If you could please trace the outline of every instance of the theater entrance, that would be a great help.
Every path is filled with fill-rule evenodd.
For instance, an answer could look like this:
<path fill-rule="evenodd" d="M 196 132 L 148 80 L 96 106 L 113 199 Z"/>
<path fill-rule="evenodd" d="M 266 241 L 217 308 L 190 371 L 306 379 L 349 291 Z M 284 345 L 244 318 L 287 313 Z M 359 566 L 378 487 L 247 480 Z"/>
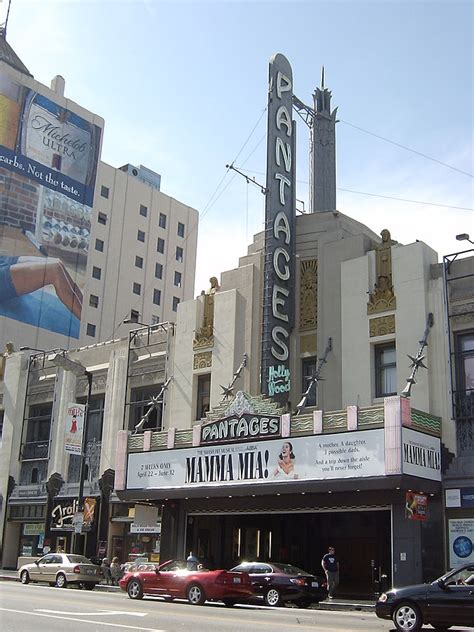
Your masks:
<path fill-rule="evenodd" d="M 336 555 L 340 563 L 340 586 L 336 594 L 342 598 L 372 598 L 377 593 L 380 579 L 383 575 L 387 576 L 386 582 L 390 582 L 391 564 L 391 514 L 389 509 L 370 509 L 364 510 L 340 510 L 305 512 L 238 513 L 188 514 L 187 520 L 186 549 L 192 550 L 210 566 L 229 568 L 243 561 L 261 561 L 288 562 L 307 571 L 318 575 L 322 574 L 321 559 L 330 545 L 336 547 Z"/>

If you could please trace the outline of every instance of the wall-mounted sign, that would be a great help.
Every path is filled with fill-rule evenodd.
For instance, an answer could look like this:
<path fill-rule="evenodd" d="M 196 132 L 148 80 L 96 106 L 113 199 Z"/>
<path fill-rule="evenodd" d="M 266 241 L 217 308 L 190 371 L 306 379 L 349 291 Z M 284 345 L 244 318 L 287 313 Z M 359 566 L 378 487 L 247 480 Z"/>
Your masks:
<path fill-rule="evenodd" d="M 448 520 L 449 538 L 450 567 L 454 568 L 465 563 L 470 563 L 474 562 L 474 519 L 468 518 L 460 518 L 458 519 L 452 519 Z"/>
<path fill-rule="evenodd" d="M 23 533 L 26 536 L 30 536 L 43 535 L 44 537 L 44 524 L 42 523 L 26 523 L 28 524 L 24 524 Z"/>
<path fill-rule="evenodd" d="M 156 534 L 161 534 L 161 522 L 154 525 L 138 525 L 134 523 L 131 523 L 130 528 L 130 533 L 143 534 L 151 533 Z"/>
<path fill-rule="evenodd" d="M 279 436 L 281 434 L 280 421 L 280 417 L 266 415 L 248 414 L 245 413 L 239 416 L 233 416 L 203 425 L 201 429 L 201 444 L 221 443 L 231 441 L 242 441 L 252 439 L 259 439 Z"/>
<path fill-rule="evenodd" d="M 427 518 L 427 508 L 428 500 L 426 494 L 420 494 L 412 492 L 406 492 L 405 517 L 410 520 L 425 521 Z"/>
<path fill-rule="evenodd" d="M 84 512 L 78 512 L 78 503 L 77 499 L 56 499 L 56 503 L 51 512 L 51 530 L 62 531 L 73 531 L 79 519 L 77 516 L 80 513 L 82 517 L 82 531 L 90 531 L 93 525 L 93 518 L 97 499 L 87 498 L 84 501 Z M 92 506 L 91 501 L 93 501 L 92 520 L 91 513 Z"/>
<path fill-rule="evenodd" d="M 70 403 L 67 408 L 66 411 L 64 433 L 64 445 L 65 451 L 74 454 L 81 454 L 82 450 L 82 444 L 85 409 L 85 405 L 76 403 Z"/>
<path fill-rule="evenodd" d="M 418 477 L 437 481 L 441 481 L 441 458 L 440 439 L 435 437 L 402 427 L 402 453 L 403 473 L 410 474 Z"/>
<path fill-rule="evenodd" d="M 261 370 L 261 391 L 284 405 L 288 401 L 290 388 L 290 368 L 289 340 L 294 318 L 294 285 L 295 197 L 295 123 L 292 117 L 293 80 L 291 67 L 287 59 L 281 54 L 276 54 L 270 61 L 269 74 L 267 140 L 267 165 L 265 211 L 265 246 Z"/>
<path fill-rule="evenodd" d="M 266 440 L 253 443 L 239 443 L 128 454 L 127 489 L 163 489 L 202 486 L 213 486 L 274 483 L 282 481 L 309 480 L 356 478 L 384 475 L 384 429 L 293 438 L 289 440 Z"/>

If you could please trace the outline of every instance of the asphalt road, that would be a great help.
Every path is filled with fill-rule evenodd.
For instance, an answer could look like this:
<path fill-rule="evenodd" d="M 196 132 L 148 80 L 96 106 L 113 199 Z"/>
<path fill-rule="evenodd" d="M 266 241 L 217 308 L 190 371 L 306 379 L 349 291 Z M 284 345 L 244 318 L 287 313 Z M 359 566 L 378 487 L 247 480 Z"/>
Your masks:
<path fill-rule="evenodd" d="M 184 601 L 169 603 L 153 598 L 146 598 L 140 601 L 131 600 L 123 593 L 78 590 L 74 588 L 59 589 L 41 585 L 24 585 L 14 582 L 0 582 L 0 629 L 10 632 L 29 632 L 33 631 L 66 632 L 124 632 L 128 630 L 152 632 L 175 632 L 185 630 L 195 632 L 274 632 L 278 629 L 290 632 L 294 630 L 318 632 L 373 632 L 393 630 L 393 625 L 376 618 L 374 613 L 321 611 L 290 608 L 270 608 L 247 606 L 228 608 L 218 603 L 193 606 Z"/>

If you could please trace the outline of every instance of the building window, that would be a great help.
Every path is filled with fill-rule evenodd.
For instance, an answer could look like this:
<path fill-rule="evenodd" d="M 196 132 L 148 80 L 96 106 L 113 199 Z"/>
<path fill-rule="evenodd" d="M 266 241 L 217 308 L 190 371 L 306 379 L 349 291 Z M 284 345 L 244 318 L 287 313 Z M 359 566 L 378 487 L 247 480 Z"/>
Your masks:
<path fill-rule="evenodd" d="M 397 391 L 396 360 L 396 350 L 395 343 L 380 345 L 375 346 L 375 397 L 381 397 L 395 395 Z"/>
<path fill-rule="evenodd" d="M 97 296 L 98 295 L 90 294 L 89 299 L 89 306 L 90 306 L 94 308 L 98 308 L 99 302 L 99 297 Z"/>
<path fill-rule="evenodd" d="M 167 220 L 167 216 L 163 213 L 160 213 L 159 216 L 159 227 L 165 229 L 166 227 Z"/>
<path fill-rule="evenodd" d="M 179 246 L 177 246 L 176 249 L 176 259 L 178 262 L 182 262 L 183 260 L 183 248 Z"/>
<path fill-rule="evenodd" d="M 130 319 L 131 321 L 136 323 L 139 321 L 140 317 L 139 311 L 137 310 L 131 309 L 130 314 Z"/>
<path fill-rule="evenodd" d="M 181 287 L 182 279 L 182 273 L 177 271 L 175 271 L 174 276 L 174 285 L 177 287 Z"/>
<path fill-rule="evenodd" d="M 157 315 L 152 315 L 151 318 L 151 324 L 154 325 L 159 324 L 160 320 L 160 317 Z"/>
<path fill-rule="evenodd" d="M 157 305 L 160 305 L 161 301 L 161 290 L 157 289 L 154 289 L 153 294 L 153 303 Z"/>
<path fill-rule="evenodd" d="M 185 227 L 184 223 L 178 222 L 177 233 L 179 237 L 184 237 L 185 233 Z"/>
<path fill-rule="evenodd" d="M 103 252 L 104 248 L 104 241 L 100 239 L 96 239 L 95 242 L 95 249 L 100 252 Z"/>
<path fill-rule="evenodd" d="M 176 312 L 179 304 L 180 302 L 180 298 L 176 297 L 173 297 L 172 310 Z"/>
<path fill-rule="evenodd" d="M 162 253 L 163 255 L 165 247 L 165 243 L 164 239 L 160 238 L 158 238 L 157 243 L 157 252 Z"/>
<path fill-rule="evenodd" d="M 101 279 L 101 268 L 97 267 L 98 266 L 93 266 L 92 273 L 92 277 L 99 280 Z"/>
<path fill-rule="evenodd" d="M 196 419 L 200 420 L 204 418 L 206 413 L 210 410 L 210 398 L 211 376 L 209 373 L 204 375 L 198 375 L 197 392 L 197 400 Z"/>
<path fill-rule="evenodd" d="M 317 366 L 317 361 L 316 357 L 309 358 L 303 359 L 302 364 L 302 393 L 306 392 L 310 382 L 309 378 L 314 376 L 316 372 Z M 314 383 L 307 397 L 306 404 L 307 407 L 316 406 L 317 400 L 317 384 Z"/>
<path fill-rule="evenodd" d="M 139 256 L 136 256 L 135 259 L 135 266 L 139 268 L 143 268 L 143 258 Z"/>
<path fill-rule="evenodd" d="M 162 279 L 163 269 L 163 265 L 159 263 L 155 263 L 155 277 L 159 279 Z"/>
<path fill-rule="evenodd" d="M 105 225 L 106 225 L 107 221 L 107 214 L 104 213 L 99 211 L 98 214 L 98 223 Z"/>
<path fill-rule="evenodd" d="M 140 203 L 139 211 L 140 215 L 144 217 L 147 217 L 147 213 L 148 211 L 147 207 L 141 204 Z"/>
<path fill-rule="evenodd" d="M 138 230 L 137 233 L 137 240 L 143 242 L 145 242 L 145 232 L 141 230 Z"/>
<path fill-rule="evenodd" d="M 454 394 L 455 417 L 457 420 L 464 419 L 468 419 L 471 424 L 474 417 L 474 331 L 470 331 L 457 334 L 455 338 L 455 370 L 456 380 Z M 474 447 L 474 432 L 472 438 Z"/>
<path fill-rule="evenodd" d="M 134 282 L 133 285 L 133 293 L 137 295 L 140 295 L 141 293 L 141 284 L 136 282 Z"/>
<path fill-rule="evenodd" d="M 101 196 L 107 199 L 109 198 L 109 188 L 103 185 L 101 187 Z"/>
<path fill-rule="evenodd" d="M 162 416 L 162 403 L 152 406 L 152 399 L 158 395 L 163 385 L 158 384 L 152 387 L 133 389 L 131 395 L 129 425 L 129 430 L 133 431 L 135 428 L 146 415 L 146 419 L 140 429 L 147 430 L 151 429 L 156 430 L 161 430 Z"/>
<path fill-rule="evenodd" d="M 86 334 L 91 337 L 95 337 L 96 333 L 96 325 L 89 323 L 87 323 Z"/>

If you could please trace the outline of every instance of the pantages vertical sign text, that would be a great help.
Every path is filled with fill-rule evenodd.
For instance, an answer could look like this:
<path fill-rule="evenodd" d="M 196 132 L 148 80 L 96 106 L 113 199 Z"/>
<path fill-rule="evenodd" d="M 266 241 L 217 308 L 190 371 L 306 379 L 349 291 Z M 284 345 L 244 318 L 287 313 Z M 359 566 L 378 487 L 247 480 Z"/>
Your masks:
<path fill-rule="evenodd" d="M 261 379 L 262 392 L 283 404 L 288 401 L 290 388 L 289 339 L 293 325 L 294 303 L 294 248 L 295 202 L 295 124 L 292 118 L 293 83 L 291 66 L 286 58 L 281 54 L 277 54 L 270 61 L 269 70 L 266 197 L 265 212 L 265 252 Z"/>

